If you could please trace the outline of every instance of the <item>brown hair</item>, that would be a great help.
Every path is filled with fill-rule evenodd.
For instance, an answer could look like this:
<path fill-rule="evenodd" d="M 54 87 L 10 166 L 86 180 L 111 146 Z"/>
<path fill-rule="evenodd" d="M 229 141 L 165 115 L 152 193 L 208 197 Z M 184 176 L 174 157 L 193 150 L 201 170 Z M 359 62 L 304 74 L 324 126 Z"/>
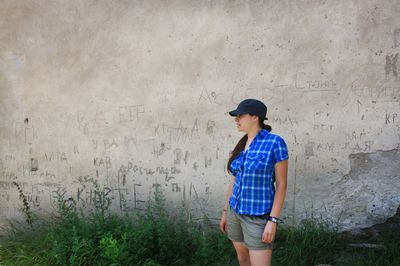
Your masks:
<path fill-rule="evenodd" d="M 238 142 L 233 150 L 230 154 L 229 161 L 228 159 L 227 168 L 229 174 L 230 172 L 229 167 L 232 162 L 239 154 L 241 152 L 244 150 L 248 137 L 246 133 Z M 260 117 L 259 117 L 258 121 L 261 128 L 264 129 L 268 130 L 269 132 L 272 131 L 272 127 L 269 125 L 264 124 L 264 119 Z"/>

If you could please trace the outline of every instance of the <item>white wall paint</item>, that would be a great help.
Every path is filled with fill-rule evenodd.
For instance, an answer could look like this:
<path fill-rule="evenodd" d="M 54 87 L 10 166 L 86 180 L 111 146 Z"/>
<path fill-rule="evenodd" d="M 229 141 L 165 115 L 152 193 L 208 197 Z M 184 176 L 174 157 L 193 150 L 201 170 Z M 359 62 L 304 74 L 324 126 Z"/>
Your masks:
<path fill-rule="evenodd" d="M 0 2 L 0 198 L 1 222 L 21 216 L 17 190 L 11 183 L 16 180 L 25 191 L 35 209 L 44 213 L 51 211 L 51 198 L 57 188 L 66 188 L 70 196 L 82 203 L 90 201 L 90 188 L 78 183 L 79 177 L 93 177 L 113 196 L 116 211 L 124 199 L 130 207 L 143 208 L 155 183 L 159 184 L 174 205 L 186 199 L 199 216 L 206 215 L 217 222 L 224 202 L 229 177 L 225 170 L 227 156 L 242 134 L 236 131 L 233 120 L 226 112 L 234 108 L 243 98 L 257 98 L 267 103 L 269 120 L 274 132 L 284 137 L 290 150 L 288 189 L 283 215 L 288 223 L 298 224 L 302 219 L 319 216 L 337 221 L 342 229 L 367 226 L 383 221 L 394 213 L 400 202 L 399 190 L 400 82 L 397 72 L 400 41 L 400 7 L 397 1 L 48 1 L 9 1 Z M 33 158 L 33 168 L 37 162 L 38 170 L 31 171 Z"/>

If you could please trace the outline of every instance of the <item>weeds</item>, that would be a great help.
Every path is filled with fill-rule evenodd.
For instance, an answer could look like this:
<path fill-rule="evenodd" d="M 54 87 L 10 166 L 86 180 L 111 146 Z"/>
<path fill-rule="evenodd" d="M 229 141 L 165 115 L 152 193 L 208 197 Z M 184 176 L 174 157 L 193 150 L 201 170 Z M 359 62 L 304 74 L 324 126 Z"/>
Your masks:
<path fill-rule="evenodd" d="M 33 214 L 32 212 L 26 196 L 25 195 L 17 182 L 14 181 L 13 184 L 17 189 L 19 193 L 19 197 L 21 200 L 23 204 L 22 211 L 25 215 L 27 224 L 32 227 L 33 219 Z"/>
<path fill-rule="evenodd" d="M 97 200 L 93 201 L 94 211 L 89 213 L 82 210 L 72 198 L 66 198 L 66 190 L 56 191 L 56 214 L 50 219 L 41 223 L 30 231 L 16 231 L 0 248 L 0 265 L 145 265 L 149 266 L 162 265 L 237 265 L 236 255 L 231 242 L 211 225 L 205 218 L 203 224 L 195 222 L 184 201 L 176 214 L 167 211 L 164 196 L 160 190 L 156 189 L 144 212 L 127 211 L 123 216 L 112 215 L 108 209 L 111 202 L 96 183 L 94 188 L 98 191 L 94 194 Z M 342 265 L 400 265 L 400 254 L 398 246 L 399 234 L 394 232 L 374 239 L 376 243 L 385 245 L 386 250 L 367 250 L 359 248 L 350 248 L 346 245 L 347 241 L 326 223 L 309 221 L 296 228 L 280 224 L 278 228 L 273 255 L 273 265 L 314 265 L 319 264 Z M 32 225 L 32 212 L 19 186 L 18 187 L 28 223 Z"/>

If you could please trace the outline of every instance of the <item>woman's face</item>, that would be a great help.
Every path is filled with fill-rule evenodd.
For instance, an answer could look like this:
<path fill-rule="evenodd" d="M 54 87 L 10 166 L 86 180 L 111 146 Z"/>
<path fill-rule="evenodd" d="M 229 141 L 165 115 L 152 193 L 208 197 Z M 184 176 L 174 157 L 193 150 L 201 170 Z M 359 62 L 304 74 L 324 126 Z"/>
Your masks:
<path fill-rule="evenodd" d="M 244 115 L 237 115 L 235 118 L 236 125 L 239 131 L 242 131 L 247 132 L 252 128 L 253 128 L 258 125 L 258 120 L 257 116 L 255 116 L 247 114 L 242 114 Z"/>

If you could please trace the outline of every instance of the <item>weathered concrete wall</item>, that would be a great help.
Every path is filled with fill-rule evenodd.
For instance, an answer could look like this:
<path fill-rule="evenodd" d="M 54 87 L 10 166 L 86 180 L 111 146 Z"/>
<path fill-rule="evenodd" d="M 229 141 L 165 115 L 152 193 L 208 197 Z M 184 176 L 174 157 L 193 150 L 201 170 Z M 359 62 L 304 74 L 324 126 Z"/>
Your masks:
<path fill-rule="evenodd" d="M 228 154 L 241 135 L 236 130 L 233 120 L 226 112 L 232 109 L 244 98 L 257 98 L 267 102 L 269 120 L 274 132 L 284 137 L 290 150 L 288 193 L 283 215 L 288 223 L 298 223 L 304 218 L 321 217 L 337 220 L 342 229 L 367 226 L 383 221 L 394 214 L 400 202 L 399 144 L 400 134 L 400 86 L 398 54 L 400 49 L 400 4 L 396 1 L 119 1 L 26 1 L 4 0 L 0 4 L 0 196 L 1 224 L 7 219 L 21 217 L 19 194 L 11 182 L 18 181 L 36 210 L 48 213 L 52 196 L 57 188 L 67 188 L 68 195 L 82 203 L 88 203 L 93 197 L 90 187 L 77 180 L 92 178 L 108 189 L 104 191 L 114 198 L 115 209 L 125 206 L 143 208 L 156 183 L 164 190 L 169 201 L 176 204 L 185 199 L 199 216 L 206 215 L 217 222 L 224 201 L 229 177 L 224 169 Z"/>

